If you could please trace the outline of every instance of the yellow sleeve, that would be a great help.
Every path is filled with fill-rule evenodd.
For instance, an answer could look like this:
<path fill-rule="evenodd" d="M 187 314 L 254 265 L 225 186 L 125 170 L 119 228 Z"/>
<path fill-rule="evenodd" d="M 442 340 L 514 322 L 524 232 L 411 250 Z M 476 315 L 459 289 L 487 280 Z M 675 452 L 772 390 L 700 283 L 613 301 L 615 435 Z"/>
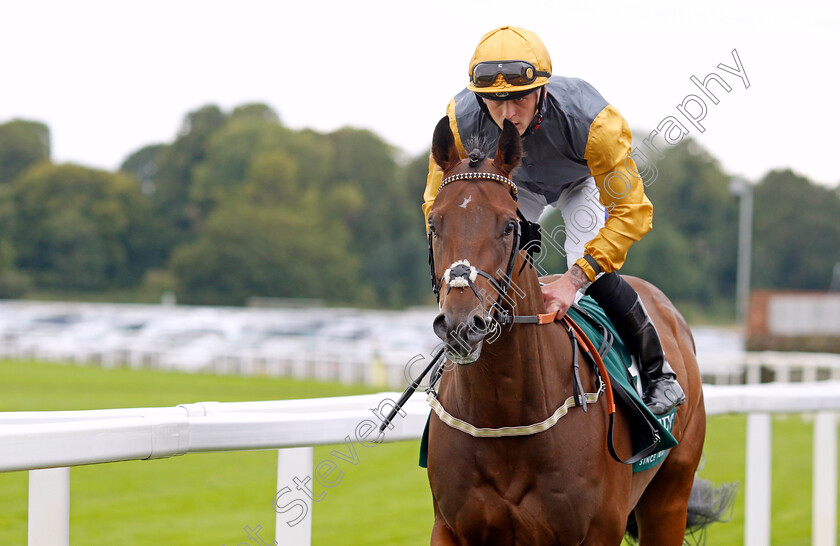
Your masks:
<path fill-rule="evenodd" d="M 585 253 L 595 259 L 602 272 L 616 271 L 621 268 L 631 245 L 642 238 L 652 227 L 652 205 L 644 192 L 644 185 L 635 163 L 630 155 L 632 136 L 627 123 L 615 107 L 607 105 L 592 122 L 585 152 L 585 158 L 599 190 L 601 203 L 607 208 L 608 216 L 604 226 L 595 237 L 585 245 Z M 584 271 L 590 280 L 594 280 L 598 273 L 585 258 L 575 261 Z"/>
<path fill-rule="evenodd" d="M 429 170 L 426 187 L 424 193 L 424 201 L 422 207 L 425 219 L 426 226 L 426 230 L 428 233 L 429 224 L 428 220 L 429 216 L 429 212 L 433 205 L 442 179 L 442 172 L 440 168 L 435 162 L 431 154 L 429 155 Z"/>
<path fill-rule="evenodd" d="M 424 193 L 424 200 L 422 209 L 425 219 L 427 234 L 429 226 L 428 223 L 429 212 L 432 207 L 440 185 L 441 184 L 443 172 L 435 162 L 430 153 L 429 162 L 429 170 L 426 187 Z M 453 98 L 448 104 L 446 112 L 450 121 L 450 127 L 455 137 L 455 143 L 461 157 L 465 159 L 466 155 L 458 130 L 455 113 L 455 101 Z"/>

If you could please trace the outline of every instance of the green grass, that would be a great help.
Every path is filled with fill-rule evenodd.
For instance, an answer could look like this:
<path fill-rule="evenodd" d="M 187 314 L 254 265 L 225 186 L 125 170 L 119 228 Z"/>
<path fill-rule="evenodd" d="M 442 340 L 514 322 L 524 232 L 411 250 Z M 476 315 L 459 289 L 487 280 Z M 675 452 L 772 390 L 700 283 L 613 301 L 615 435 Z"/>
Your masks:
<path fill-rule="evenodd" d="M 229 453 L 193 454 L 168 459 L 114 463 L 77 467 L 71 469 L 71 543 L 88 546 L 122 544 L 235 545 L 248 541 L 244 528 L 261 526 L 260 538 L 274 537 L 277 451 Z M 129 407 L 173 406 L 185 402 L 266 400 L 352 395 L 378 391 L 368 387 L 256 377 L 239 377 L 86 367 L 28 362 L 0 361 L 0 411 L 66 410 Z M 415 544 L 427 542 L 432 516 L 425 471 L 416 465 L 419 442 L 404 442 L 357 449 L 358 465 L 342 463 L 343 480 L 337 487 L 327 490 L 325 498 L 314 506 L 313 544 Z M 26 545 L 28 475 L 24 472 L 0 474 L 0 545 Z M 330 459 L 329 451 L 338 447 L 316 447 L 314 463 Z"/>
<path fill-rule="evenodd" d="M 811 544 L 812 465 L 813 424 L 809 415 L 781 415 L 773 418 L 772 435 L 772 470 L 771 482 L 772 507 L 771 538 L 773 546 L 795 546 Z M 699 474 L 718 483 L 729 482 L 739 482 L 741 486 L 737 497 L 732 519 L 728 524 L 711 526 L 707 532 L 708 544 L 744 544 L 744 515 L 745 497 L 744 490 L 746 417 L 741 414 L 709 417 L 705 449 L 705 467 Z"/>
<path fill-rule="evenodd" d="M 263 527 L 260 536 L 270 544 L 274 534 L 277 451 L 199 454 L 152 461 L 137 461 L 76 467 L 71 470 L 71 543 L 85 546 L 166 544 L 230 546 L 249 543 L 244 527 Z M 372 392 L 370 388 L 266 378 L 217 376 L 71 366 L 26 362 L 0 362 L 0 411 L 76 409 L 164 406 L 208 400 L 233 401 L 338 396 Z M 317 545 L 403 545 L 428 544 L 432 513 L 425 471 L 417 467 L 418 441 L 357 448 L 358 465 L 339 461 L 342 483 L 331 489 L 315 491 L 326 496 L 314 506 L 313 543 Z M 807 418 L 792 416 L 773 420 L 773 545 L 810 545 L 812 425 Z M 742 415 L 710 417 L 705 453 L 705 466 L 700 475 L 718 483 L 744 481 L 745 419 Z M 26 545 L 27 477 L 26 472 L 0 474 L 0 545 Z M 743 545 L 744 494 L 739 492 L 731 523 L 712 526 L 707 533 L 708 545 Z M 316 447 L 314 463 L 332 459 L 329 451 L 346 447 Z"/>

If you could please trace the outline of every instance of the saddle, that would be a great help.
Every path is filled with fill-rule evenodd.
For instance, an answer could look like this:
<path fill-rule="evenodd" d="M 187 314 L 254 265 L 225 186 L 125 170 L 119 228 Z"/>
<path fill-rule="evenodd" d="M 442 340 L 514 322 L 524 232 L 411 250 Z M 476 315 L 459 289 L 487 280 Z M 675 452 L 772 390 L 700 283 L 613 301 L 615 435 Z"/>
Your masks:
<path fill-rule="evenodd" d="M 671 433 L 677 408 L 663 415 L 654 415 L 643 402 L 641 394 L 646 386 L 638 384 L 639 378 L 631 373 L 633 365 L 633 357 L 606 314 L 590 296 L 583 296 L 567 313 L 568 318 L 575 322 L 598 350 L 610 377 L 616 399 L 623 403 L 630 419 L 633 449 L 634 455 L 625 462 L 633 464 L 634 472 L 643 470 L 656 466 L 664 460 L 668 449 L 675 447 L 678 443 Z"/>

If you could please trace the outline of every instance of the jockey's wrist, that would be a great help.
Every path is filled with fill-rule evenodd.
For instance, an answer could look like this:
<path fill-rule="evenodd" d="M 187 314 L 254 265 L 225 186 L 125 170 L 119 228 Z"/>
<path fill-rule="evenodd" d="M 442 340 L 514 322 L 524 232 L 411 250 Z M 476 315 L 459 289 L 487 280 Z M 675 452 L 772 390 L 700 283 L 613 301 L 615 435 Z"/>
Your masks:
<path fill-rule="evenodd" d="M 589 255 L 585 255 L 574 262 L 576 265 L 581 268 L 590 281 L 594 282 L 598 275 L 602 270 L 595 259 Z"/>
<path fill-rule="evenodd" d="M 591 282 L 581 267 L 575 264 L 564 274 L 577 290 L 585 290 L 591 283 Z"/>

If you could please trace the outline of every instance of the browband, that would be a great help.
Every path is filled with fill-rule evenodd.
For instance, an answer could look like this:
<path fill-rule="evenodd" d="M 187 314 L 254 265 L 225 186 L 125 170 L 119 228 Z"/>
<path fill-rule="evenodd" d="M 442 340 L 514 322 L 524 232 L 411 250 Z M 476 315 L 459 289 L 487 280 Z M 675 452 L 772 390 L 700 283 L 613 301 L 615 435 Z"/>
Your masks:
<path fill-rule="evenodd" d="M 470 172 L 468 173 L 462 173 L 453 175 L 443 179 L 438 189 L 439 192 L 444 186 L 453 181 L 473 179 L 487 179 L 499 182 L 507 185 L 510 189 L 512 197 L 516 202 L 518 199 L 518 190 L 516 184 L 510 179 L 499 174 L 482 172 Z"/>

